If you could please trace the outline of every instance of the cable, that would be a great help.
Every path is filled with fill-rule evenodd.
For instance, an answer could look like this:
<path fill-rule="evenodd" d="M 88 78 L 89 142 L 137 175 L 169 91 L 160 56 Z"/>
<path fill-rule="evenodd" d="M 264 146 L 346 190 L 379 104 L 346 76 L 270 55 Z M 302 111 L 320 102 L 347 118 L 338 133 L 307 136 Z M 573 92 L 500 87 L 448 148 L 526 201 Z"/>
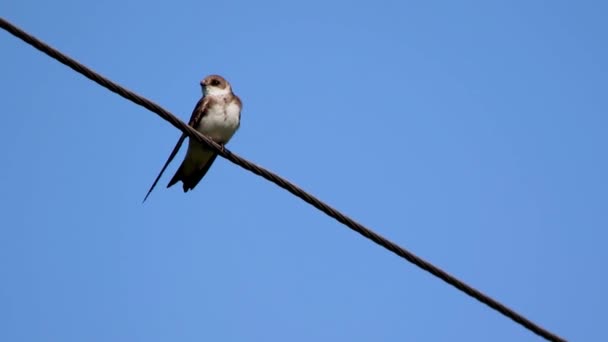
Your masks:
<path fill-rule="evenodd" d="M 155 113 L 188 136 L 207 146 L 229 161 L 275 184 L 293 194 L 344 225 L 390 251 L 412 263 L 488 306 L 534 333 L 550 341 L 567 341 L 545 329 L 499 302 L 430 263 L 385 238 L 350 218 L 297 186 L 274 173 L 250 162 L 222 147 L 198 132 L 158 105 L 109 80 L 15 26 L 3 18 L 0 18 L 0 27 L 37 49 L 107 89 Z"/>

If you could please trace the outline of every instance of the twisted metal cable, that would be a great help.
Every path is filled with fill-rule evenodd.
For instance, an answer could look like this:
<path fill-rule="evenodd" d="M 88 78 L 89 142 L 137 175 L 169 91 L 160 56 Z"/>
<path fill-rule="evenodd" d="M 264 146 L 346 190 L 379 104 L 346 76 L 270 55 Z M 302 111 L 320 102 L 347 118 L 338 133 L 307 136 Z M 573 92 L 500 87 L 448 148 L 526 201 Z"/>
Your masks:
<path fill-rule="evenodd" d="M 430 263 L 385 238 L 350 218 L 297 186 L 274 173 L 250 162 L 222 147 L 183 122 L 166 110 L 155 103 L 111 81 L 15 26 L 6 20 L 0 17 L 0 27 L 44 53 L 107 89 L 125 98 L 150 110 L 190 137 L 207 146 L 229 161 L 275 184 L 293 194 L 344 225 L 374 242 L 417 266 L 502 314 L 525 328 L 549 341 L 567 341 L 557 335 L 545 329 L 499 302 Z"/>

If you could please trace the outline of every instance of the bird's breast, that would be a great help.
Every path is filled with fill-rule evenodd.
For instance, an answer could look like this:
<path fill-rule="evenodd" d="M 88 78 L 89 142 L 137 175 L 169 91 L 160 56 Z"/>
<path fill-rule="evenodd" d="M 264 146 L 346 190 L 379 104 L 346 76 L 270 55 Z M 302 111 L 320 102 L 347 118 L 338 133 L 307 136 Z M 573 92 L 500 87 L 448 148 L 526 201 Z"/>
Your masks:
<path fill-rule="evenodd" d="M 222 101 L 211 106 L 207 110 L 206 114 L 202 117 L 198 126 L 196 129 L 203 134 L 209 137 L 218 143 L 227 143 L 238 128 L 240 123 L 240 107 L 233 102 L 226 103 Z"/>

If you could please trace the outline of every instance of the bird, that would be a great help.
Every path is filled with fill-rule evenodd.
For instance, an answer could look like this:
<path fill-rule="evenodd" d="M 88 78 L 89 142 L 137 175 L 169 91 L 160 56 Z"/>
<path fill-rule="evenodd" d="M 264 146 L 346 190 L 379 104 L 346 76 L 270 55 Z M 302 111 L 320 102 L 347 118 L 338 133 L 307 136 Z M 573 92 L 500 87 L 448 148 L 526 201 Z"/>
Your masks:
<path fill-rule="evenodd" d="M 223 148 L 233 136 L 240 126 L 242 103 L 239 97 L 233 93 L 230 83 L 220 75 L 209 75 L 200 82 L 202 96 L 195 106 L 190 118 L 188 125 L 211 139 Z M 167 185 L 167 189 L 181 180 L 184 193 L 194 189 L 205 175 L 217 157 L 217 153 L 204 145 L 190 138 L 186 155 L 180 166 Z M 167 167 L 178 152 L 187 135 L 182 134 L 167 160 L 143 200 L 144 203 L 155 187 Z"/>

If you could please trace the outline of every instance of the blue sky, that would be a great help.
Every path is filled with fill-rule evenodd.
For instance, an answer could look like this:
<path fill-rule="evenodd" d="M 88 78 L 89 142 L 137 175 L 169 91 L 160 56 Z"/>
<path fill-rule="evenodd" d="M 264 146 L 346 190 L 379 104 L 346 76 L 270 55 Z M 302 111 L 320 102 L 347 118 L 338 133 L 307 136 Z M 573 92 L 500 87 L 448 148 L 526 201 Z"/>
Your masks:
<path fill-rule="evenodd" d="M 2 8 L 2 16 L 106 76 L 147 97 L 186 120 L 200 95 L 199 80 L 209 73 L 224 74 L 244 103 L 241 128 L 229 145 L 230 150 L 283 175 L 359 221 L 562 336 L 575 341 L 606 341 L 608 206 L 608 133 L 608 60 L 606 3 L 598 1 L 486 1 L 298 2 L 107 1 L 101 2 L 8 0 Z M 532 333 L 354 233 L 279 188 L 219 158 L 195 191 L 185 194 L 178 188 L 164 189 L 180 160 L 176 160 L 144 206 L 141 201 L 180 133 L 153 114 L 109 92 L 2 31 L 0 35 L 3 117 L 0 136 L 2 190 L 0 196 L 0 341 L 489 341 L 539 341 Z"/>

